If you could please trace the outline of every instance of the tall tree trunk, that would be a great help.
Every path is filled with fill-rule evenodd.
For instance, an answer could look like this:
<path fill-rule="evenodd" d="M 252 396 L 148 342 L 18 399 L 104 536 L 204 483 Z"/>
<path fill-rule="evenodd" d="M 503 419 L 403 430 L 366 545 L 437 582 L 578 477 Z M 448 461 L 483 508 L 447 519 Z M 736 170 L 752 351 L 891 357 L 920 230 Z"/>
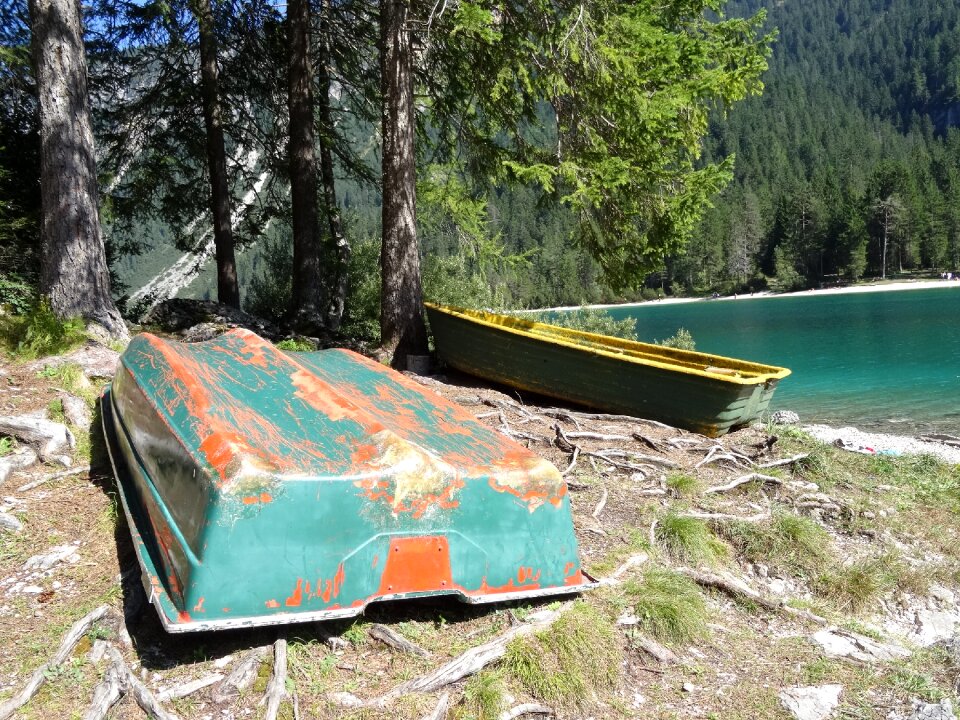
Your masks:
<path fill-rule="evenodd" d="M 310 0 L 288 0 L 288 26 L 290 49 L 288 105 L 290 120 L 289 161 L 291 189 L 293 239 L 294 243 L 292 289 L 292 320 L 295 326 L 305 331 L 314 332 L 321 329 L 322 288 L 320 270 L 320 248 L 318 239 L 316 198 L 317 184 L 314 148 L 312 77 L 310 54 Z"/>
<path fill-rule="evenodd" d="M 113 337 L 120 339 L 128 337 L 127 330 L 111 297 L 109 276 L 98 214 L 98 194 L 94 142 L 90 120 L 86 69 L 78 0 L 29 0 L 34 67 L 39 99 L 41 136 L 41 244 L 42 248 L 41 291 L 47 297 L 54 312 L 61 317 L 79 316 L 101 323 Z"/>
<path fill-rule="evenodd" d="M 330 233 L 330 238 L 334 249 L 336 266 L 330 286 L 327 302 L 326 325 L 330 331 L 338 331 L 344 313 L 351 249 L 345 235 L 336 195 L 334 169 L 331 147 L 334 140 L 334 132 L 330 106 L 331 78 L 329 68 L 331 62 L 330 43 L 331 26 L 329 22 L 330 0 L 322 0 L 322 11 L 320 28 L 321 40 L 318 74 L 318 83 L 320 95 L 318 106 L 319 119 L 324 132 L 320 145 L 320 162 L 323 197 Z"/>
<path fill-rule="evenodd" d="M 213 16 L 210 0 L 193 0 L 192 8 L 198 22 L 199 36 L 202 104 L 206 131 L 206 148 L 211 187 L 211 207 L 213 216 L 219 302 L 236 308 L 240 308 L 240 297 L 231 224 L 230 197 L 228 187 L 221 105 L 219 99 L 219 90 L 217 56 L 218 52 Z"/>
<path fill-rule="evenodd" d="M 411 35 L 407 22 L 409 6 L 406 0 L 380 0 L 382 126 L 382 237 L 381 260 L 382 285 L 381 304 L 381 329 L 382 345 L 395 367 L 405 367 L 407 354 L 426 354 L 427 340 L 423 315 L 422 294 L 415 211 L 415 181 L 413 79 L 412 65 L 413 57 Z"/>

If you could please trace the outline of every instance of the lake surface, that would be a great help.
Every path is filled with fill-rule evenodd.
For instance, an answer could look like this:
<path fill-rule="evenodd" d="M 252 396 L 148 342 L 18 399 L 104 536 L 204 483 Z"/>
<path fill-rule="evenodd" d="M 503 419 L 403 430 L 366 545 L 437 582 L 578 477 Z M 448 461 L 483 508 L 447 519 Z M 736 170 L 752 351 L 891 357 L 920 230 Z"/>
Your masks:
<path fill-rule="evenodd" d="M 796 410 L 804 422 L 820 422 L 896 433 L 937 432 L 960 434 L 960 283 L 943 288 L 845 294 L 817 294 L 732 301 L 708 300 L 678 304 L 647 303 L 639 306 L 611 308 L 608 312 L 617 318 L 636 317 L 638 338 L 646 342 L 670 337 L 682 326 L 691 332 L 698 350 L 787 367 L 794 373 L 779 384 L 771 409 Z"/>

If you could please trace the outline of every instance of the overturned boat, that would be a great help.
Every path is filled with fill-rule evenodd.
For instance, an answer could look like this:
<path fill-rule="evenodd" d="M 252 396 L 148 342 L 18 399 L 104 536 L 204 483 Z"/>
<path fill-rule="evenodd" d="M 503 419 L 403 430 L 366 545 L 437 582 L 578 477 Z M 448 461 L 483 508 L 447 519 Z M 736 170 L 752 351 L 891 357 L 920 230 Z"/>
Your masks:
<path fill-rule="evenodd" d="M 354 617 L 373 601 L 452 594 L 471 604 L 577 592 L 591 584 L 581 572 L 565 481 L 553 465 L 478 422 L 472 415 L 402 375 L 350 351 L 283 352 L 250 331 L 235 330 L 207 343 L 184 344 L 139 334 L 123 354 L 115 379 L 101 397 L 104 431 L 147 592 L 168 632 L 180 632 Z"/>
<path fill-rule="evenodd" d="M 426 304 L 438 356 L 456 369 L 507 385 L 610 412 L 656 420 L 714 437 L 754 421 L 768 408 L 779 381 L 791 374 L 789 369 L 725 357 L 579 331 L 505 315 L 448 306 Z"/>

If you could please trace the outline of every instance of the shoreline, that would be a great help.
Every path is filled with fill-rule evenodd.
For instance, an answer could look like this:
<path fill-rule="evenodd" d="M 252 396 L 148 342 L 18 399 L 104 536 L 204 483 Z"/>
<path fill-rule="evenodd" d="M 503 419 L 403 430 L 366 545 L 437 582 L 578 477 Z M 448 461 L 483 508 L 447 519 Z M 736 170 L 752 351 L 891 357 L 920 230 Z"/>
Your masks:
<path fill-rule="evenodd" d="M 932 455 L 949 464 L 960 465 L 960 447 L 955 447 L 942 442 L 923 440 L 917 437 L 876 432 L 866 432 L 853 427 L 836 427 L 820 424 L 810 424 L 800 423 L 798 427 L 819 441 L 852 451 L 872 455 L 888 455 L 892 456 L 911 455 Z"/>
<path fill-rule="evenodd" d="M 749 294 L 715 297 L 665 297 L 659 300 L 574 306 L 562 306 L 515 311 L 522 313 L 556 312 L 584 309 L 605 309 L 705 302 L 741 301 L 765 298 L 786 298 L 795 297 L 901 291 L 950 287 L 960 288 L 960 280 L 931 279 L 927 280 L 880 281 L 840 287 L 778 293 L 767 290 Z"/>

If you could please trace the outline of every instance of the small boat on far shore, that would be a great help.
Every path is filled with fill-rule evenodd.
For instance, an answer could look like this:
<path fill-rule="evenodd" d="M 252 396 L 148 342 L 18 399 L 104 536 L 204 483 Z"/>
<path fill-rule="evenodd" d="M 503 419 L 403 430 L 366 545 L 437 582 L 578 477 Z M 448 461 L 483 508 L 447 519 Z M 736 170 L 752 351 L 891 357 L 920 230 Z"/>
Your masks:
<path fill-rule="evenodd" d="M 504 315 L 426 303 L 438 357 L 458 370 L 517 388 L 607 411 L 655 420 L 715 437 L 756 420 L 768 407 L 778 382 L 790 374 L 789 369 L 736 359 L 583 332 Z"/>

